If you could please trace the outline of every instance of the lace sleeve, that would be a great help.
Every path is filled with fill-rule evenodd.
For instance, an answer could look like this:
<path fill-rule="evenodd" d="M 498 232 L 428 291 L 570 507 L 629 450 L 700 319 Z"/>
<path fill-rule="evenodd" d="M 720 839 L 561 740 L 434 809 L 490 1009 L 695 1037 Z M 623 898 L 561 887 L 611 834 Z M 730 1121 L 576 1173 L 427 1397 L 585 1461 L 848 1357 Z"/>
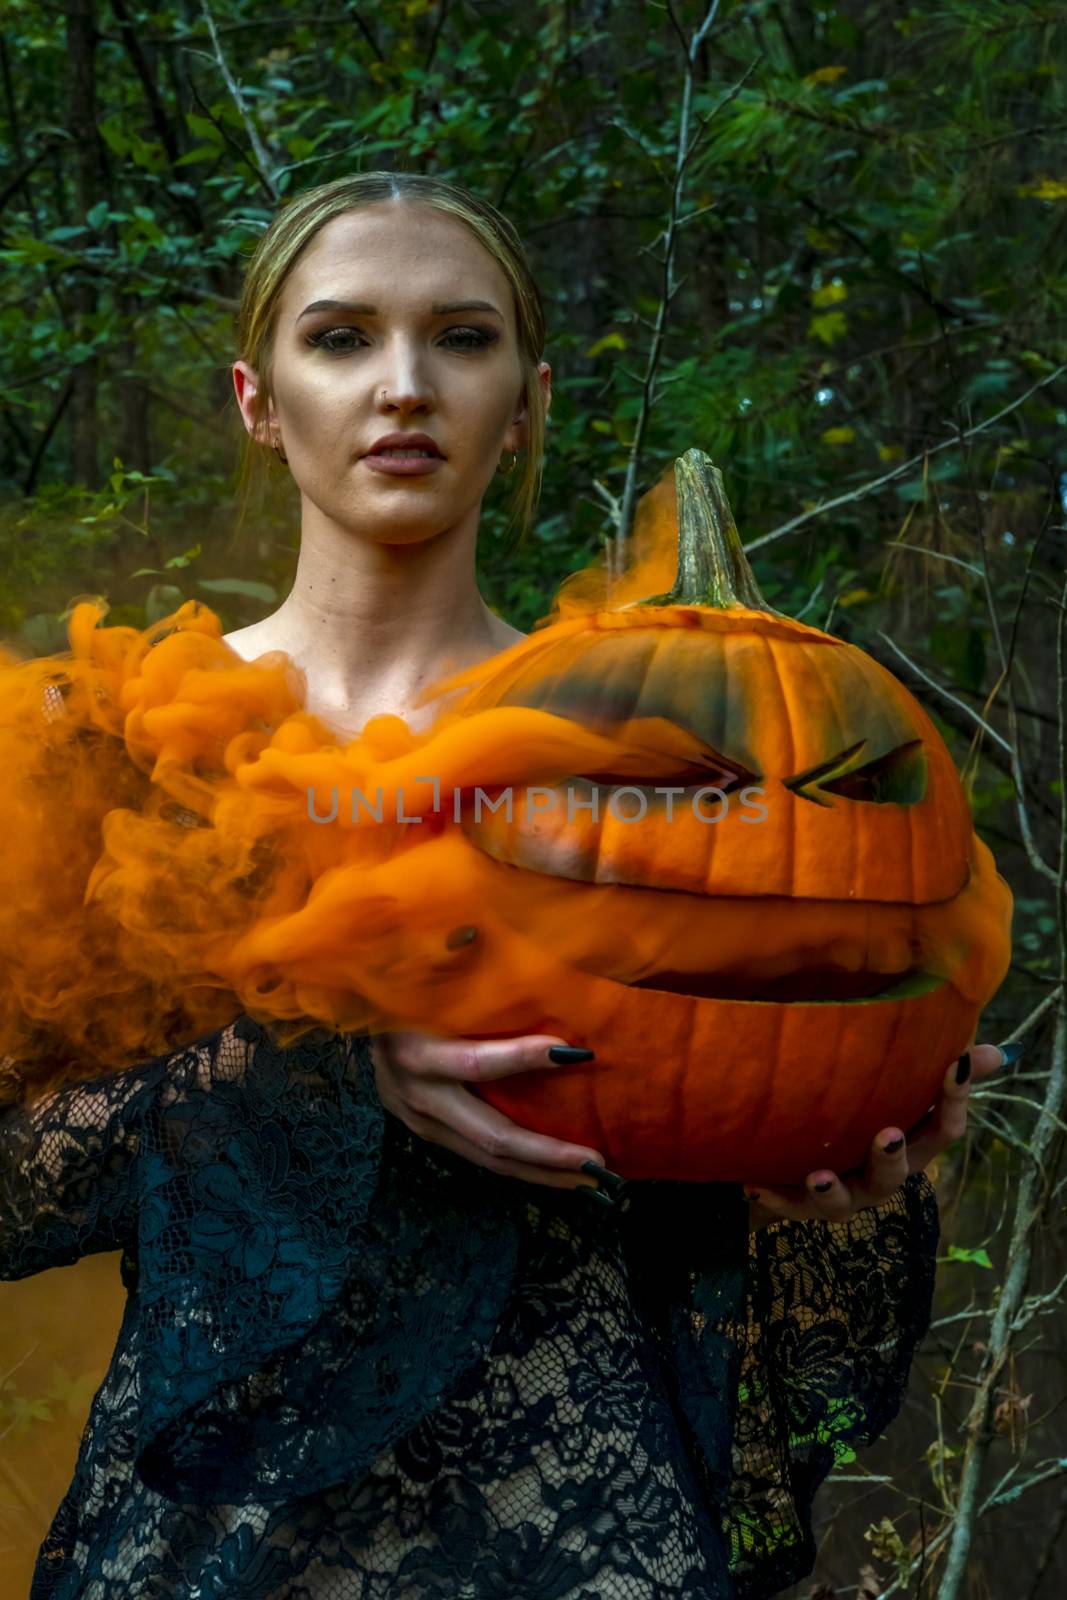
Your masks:
<path fill-rule="evenodd" d="M 341 1052 L 332 1035 L 317 1044 L 313 1036 L 294 1051 L 266 1048 L 267 1031 L 244 1016 L 233 1023 L 133 1068 L 66 1085 L 32 1101 L 18 1099 L 19 1073 L 10 1061 L 0 1062 L 0 1089 L 8 1098 L 0 1104 L 0 1280 L 17 1280 L 104 1250 L 125 1249 L 124 1279 L 134 1287 L 138 1246 L 163 1234 L 160 1213 L 164 1191 L 168 1205 L 178 1201 L 177 1189 L 195 1170 L 199 1191 L 184 1198 L 186 1212 L 220 1203 L 220 1186 L 233 1188 L 240 1108 L 249 1108 L 260 1137 L 244 1155 L 254 1183 L 308 1203 L 312 1190 L 283 1148 L 283 1128 L 303 1116 L 304 1126 L 334 1124 L 329 1154 L 339 1142 L 337 1128 L 340 1103 L 336 1082 L 346 1062 L 352 1072 L 353 1041 Z M 349 1202 L 341 1196 L 321 1213 L 340 1219 L 354 1205 L 361 1218 L 368 1198 L 366 1180 Z M 289 1120 L 270 1116 L 279 1101 L 288 1107 Z M 231 1140 L 229 1158 L 222 1153 L 226 1137 Z"/>
<path fill-rule="evenodd" d="M 757 1231 L 751 1238 L 744 1315 L 733 1330 L 739 1352 L 738 1405 L 734 1434 L 733 1484 L 725 1518 L 740 1600 L 763 1600 L 809 1573 L 817 1553 L 810 1523 L 814 1494 L 828 1472 L 873 1442 L 901 1409 L 913 1356 L 930 1323 L 940 1228 L 935 1192 L 924 1172 L 915 1172 L 887 1203 L 863 1210 L 847 1223 L 778 1223 Z"/>
<path fill-rule="evenodd" d="M 0 1280 L 17 1280 L 53 1267 L 71 1264 L 82 1256 L 125 1246 L 135 1228 L 133 1175 L 144 1109 L 150 1104 L 166 1071 L 166 1061 L 160 1057 L 129 1073 L 108 1075 L 61 1088 L 32 1103 L 13 1103 L 0 1108 Z M 8 1064 L 7 1078 L 15 1076 Z"/>
<path fill-rule="evenodd" d="M 625 1220 L 632 1292 L 652 1337 L 683 1432 L 698 1494 L 721 1525 L 738 1600 L 766 1600 L 810 1573 L 817 1553 L 810 1520 L 815 1492 L 829 1471 L 875 1440 L 900 1409 L 915 1349 L 929 1326 L 940 1229 L 933 1186 L 922 1172 L 911 1175 L 892 1199 L 843 1223 L 781 1222 L 748 1234 L 742 1191 L 737 1185 L 668 1183 L 634 1185 Z"/>
<path fill-rule="evenodd" d="M 379 1104 L 368 1040 L 360 1035 L 326 1042 L 320 1052 L 306 1039 L 295 1057 L 275 1049 L 264 1029 L 241 1019 L 253 1055 L 246 1081 L 164 1111 L 167 1138 L 155 1137 L 145 1157 L 139 1243 L 143 1404 L 136 1420 L 137 1473 L 153 1490 L 178 1503 L 276 1504 L 351 1479 L 433 1408 L 488 1343 L 508 1300 L 518 1251 L 521 1186 L 415 1137 Z"/>
<path fill-rule="evenodd" d="M 94 1410 L 85 1474 L 113 1448 L 129 1449 L 142 1483 L 174 1502 L 275 1503 L 350 1478 L 433 1408 L 490 1340 L 510 1293 L 519 1246 L 520 1185 L 416 1139 L 380 1106 L 368 1038 L 317 1029 L 285 1047 L 269 1028 L 244 1015 L 219 1030 L 134 1070 L 78 1084 L 0 1117 L 0 1217 L 3 1277 L 19 1278 L 94 1251 L 123 1246 L 122 1277 L 130 1295 L 121 1341 L 104 1387 L 109 1403 Z"/>

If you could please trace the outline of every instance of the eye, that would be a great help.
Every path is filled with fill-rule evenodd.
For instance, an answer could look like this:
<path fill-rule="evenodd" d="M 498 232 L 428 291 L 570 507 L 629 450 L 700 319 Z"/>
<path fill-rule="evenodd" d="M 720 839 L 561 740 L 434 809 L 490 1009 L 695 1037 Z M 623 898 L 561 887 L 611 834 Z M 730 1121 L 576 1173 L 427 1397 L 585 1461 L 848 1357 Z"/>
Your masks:
<path fill-rule="evenodd" d="M 447 338 L 459 338 L 476 342 L 462 347 L 471 349 L 485 348 L 497 341 L 499 336 L 496 332 L 472 328 L 451 330 Z"/>
<path fill-rule="evenodd" d="M 335 341 L 338 336 L 348 336 L 361 337 L 354 328 L 344 327 L 338 327 L 318 331 L 307 336 L 308 345 L 337 353 L 339 348 Z"/>
<path fill-rule="evenodd" d="M 830 804 L 818 795 L 803 791 L 812 788 L 854 800 L 880 804 L 913 805 L 925 796 L 928 770 L 926 756 L 921 739 L 904 743 L 863 765 L 844 772 L 840 771 L 867 742 L 862 740 L 844 752 L 796 777 L 785 780 L 785 786 L 803 798 L 818 804 Z"/>
<path fill-rule="evenodd" d="M 340 326 L 321 330 L 307 336 L 307 343 L 311 346 L 325 349 L 332 353 L 348 353 L 355 347 L 350 344 L 338 345 L 334 340 L 347 336 L 362 340 L 363 336 L 357 328 L 349 326 Z M 488 347 L 498 341 L 499 335 L 494 331 L 469 327 L 450 330 L 444 340 L 460 339 L 467 342 L 460 345 L 452 345 L 452 349 L 474 351 Z"/>

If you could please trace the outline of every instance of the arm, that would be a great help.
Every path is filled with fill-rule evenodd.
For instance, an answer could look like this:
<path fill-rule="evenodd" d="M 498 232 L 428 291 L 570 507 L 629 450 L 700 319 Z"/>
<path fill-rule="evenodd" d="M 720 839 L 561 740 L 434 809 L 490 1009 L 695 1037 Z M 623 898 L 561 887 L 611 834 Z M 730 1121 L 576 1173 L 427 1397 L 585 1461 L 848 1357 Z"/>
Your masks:
<path fill-rule="evenodd" d="M 934 1189 L 924 1171 L 914 1171 L 888 1200 L 836 1222 L 778 1220 L 749 1236 L 749 1265 L 740 1309 L 715 1331 L 728 1334 L 733 1354 L 736 1389 L 729 1490 L 723 1503 L 723 1529 L 739 1600 L 767 1600 L 810 1574 L 816 1555 L 814 1495 L 829 1472 L 854 1460 L 896 1417 L 904 1401 L 912 1361 L 930 1322 L 940 1221 Z"/>
<path fill-rule="evenodd" d="M 56 1266 L 71 1264 L 81 1256 L 122 1247 L 133 1233 L 134 1171 L 144 1110 L 166 1070 L 167 1058 L 156 1058 L 146 1066 L 61 1087 L 33 1103 L 19 1103 L 0 1108 L 0 1280 L 16 1280 Z"/>
<path fill-rule="evenodd" d="M 262 1045 L 264 1029 L 243 1016 L 193 1041 L 133 1067 L 58 1088 L 32 1102 L 0 1103 L 0 1280 L 17 1280 L 96 1252 L 127 1248 L 136 1253 L 145 1205 L 158 1207 L 160 1175 L 198 1171 L 214 1159 L 241 1119 L 248 1069 Z M 281 1063 L 291 1062 L 313 1096 L 315 1049 L 306 1047 L 292 1057 L 277 1057 Z M 0 1061 L 0 1092 L 18 1096 L 19 1070 L 7 1059 Z M 283 1063 L 273 1093 L 284 1094 L 289 1066 Z M 257 1077 L 258 1092 L 263 1096 L 270 1073 Z"/>

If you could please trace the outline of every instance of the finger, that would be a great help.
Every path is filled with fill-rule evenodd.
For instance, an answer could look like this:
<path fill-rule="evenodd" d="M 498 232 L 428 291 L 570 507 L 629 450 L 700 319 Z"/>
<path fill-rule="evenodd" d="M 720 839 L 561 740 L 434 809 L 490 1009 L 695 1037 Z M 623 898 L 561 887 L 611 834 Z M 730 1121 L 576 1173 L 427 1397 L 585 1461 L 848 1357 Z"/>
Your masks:
<path fill-rule="evenodd" d="M 878 1204 L 890 1198 L 903 1184 L 909 1173 L 909 1148 L 904 1134 L 900 1128 L 890 1127 L 881 1130 L 872 1142 L 861 1182 L 853 1192 L 854 1201 L 861 1206 Z"/>
<path fill-rule="evenodd" d="M 472 1083 L 537 1069 L 557 1070 L 595 1060 L 595 1052 L 556 1036 L 535 1034 L 503 1039 L 456 1038 L 433 1034 L 405 1034 L 398 1059 L 407 1071 L 423 1072 Z M 552 1060 L 547 1052 L 551 1049 L 567 1052 L 570 1058 L 561 1062 Z"/>
<path fill-rule="evenodd" d="M 970 1081 L 965 1094 L 975 1082 L 988 1079 L 1004 1065 L 1004 1050 L 998 1045 L 982 1043 L 974 1045 L 946 1069 L 943 1086 L 951 1094 L 956 1087 L 955 1074 L 965 1056 L 970 1059 Z M 913 1147 L 921 1134 L 926 1135 L 931 1131 L 939 1100 L 907 1131 L 908 1144 Z M 1012 1044 L 1010 1060 L 1015 1060 L 1025 1047 Z"/>
<path fill-rule="evenodd" d="M 745 1186 L 744 1192 L 747 1199 L 773 1214 L 776 1219 L 791 1220 L 805 1220 L 808 1208 L 807 1191 L 802 1187 L 793 1187 L 785 1189 L 773 1189 L 762 1185 L 758 1190 Z"/>
<path fill-rule="evenodd" d="M 448 1120 L 416 1112 L 407 1123 L 421 1137 L 450 1150 L 469 1161 L 504 1176 L 560 1189 L 573 1189 L 582 1185 L 598 1187 L 596 1180 L 581 1170 L 582 1163 L 591 1159 L 601 1166 L 605 1165 L 601 1154 L 588 1148 L 553 1139 L 524 1128 L 482 1102 L 462 1086 L 445 1092 L 477 1107 L 473 1115 L 449 1102 L 445 1108 Z"/>
<path fill-rule="evenodd" d="M 470 1070 L 480 1065 L 471 1055 L 502 1047 L 512 1055 L 504 1063 L 505 1070 L 516 1070 L 512 1063 L 517 1053 L 523 1071 L 523 1057 L 533 1056 L 533 1065 L 550 1065 L 542 1051 L 557 1042 L 555 1036 L 537 1035 L 501 1041 L 465 1040 L 414 1030 L 391 1032 L 382 1036 L 383 1065 L 379 1077 L 379 1094 L 385 1104 L 415 1133 L 502 1174 L 559 1187 L 573 1187 L 581 1183 L 598 1188 L 596 1180 L 579 1169 L 590 1160 L 604 1168 L 606 1159 L 598 1149 L 564 1141 L 521 1127 L 465 1086 L 442 1075 L 441 1066 Z M 479 1072 L 478 1076 L 499 1075 Z"/>
<path fill-rule="evenodd" d="M 976 1046 L 949 1065 L 944 1077 L 941 1091 L 930 1112 L 908 1135 L 908 1168 L 913 1171 L 926 1166 L 966 1131 L 968 1102 L 974 1072 L 973 1059 L 979 1050 L 990 1051 L 999 1061 L 1000 1053 L 996 1046 Z M 989 1075 L 988 1056 L 984 1056 L 985 1076 Z"/>
<path fill-rule="evenodd" d="M 777 1218 L 796 1221 L 827 1220 L 839 1220 L 852 1211 L 852 1201 L 849 1189 L 838 1176 L 827 1169 L 819 1169 L 809 1174 L 805 1185 L 774 1188 L 761 1185 L 756 1189 L 746 1187 L 745 1192 L 748 1198 L 757 1199 L 760 1205 Z M 829 1185 L 820 1191 L 817 1184 Z"/>
<path fill-rule="evenodd" d="M 805 1185 L 812 1216 L 829 1221 L 843 1220 L 852 1214 L 855 1208 L 854 1198 L 850 1189 L 839 1175 L 827 1169 L 818 1169 L 808 1175 Z"/>
<path fill-rule="evenodd" d="M 970 1068 L 962 1083 L 956 1081 L 960 1057 L 946 1071 L 941 1094 L 924 1118 L 905 1136 L 899 1128 L 884 1128 L 872 1143 L 862 1177 L 849 1184 L 827 1169 L 809 1173 L 804 1189 L 772 1189 L 760 1185 L 757 1200 L 775 1215 L 790 1220 L 809 1220 L 814 1214 L 836 1221 L 858 1209 L 885 1201 L 901 1187 L 909 1172 L 923 1168 L 966 1129 L 967 1105 L 972 1082 L 990 1077 L 1004 1065 L 1004 1052 L 997 1044 L 974 1044 L 966 1054 Z M 746 1185 L 746 1193 L 751 1197 L 758 1192 Z"/>
<path fill-rule="evenodd" d="M 990 1077 L 1005 1066 L 1005 1052 L 999 1045 L 988 1043 L 971 1045 L 969 1052 L 972 1064 L 971 1079 L 973 1083 Z M 1015 1046 L 1011 1053 L 1013 1058 L 1017 1059 Z"/>

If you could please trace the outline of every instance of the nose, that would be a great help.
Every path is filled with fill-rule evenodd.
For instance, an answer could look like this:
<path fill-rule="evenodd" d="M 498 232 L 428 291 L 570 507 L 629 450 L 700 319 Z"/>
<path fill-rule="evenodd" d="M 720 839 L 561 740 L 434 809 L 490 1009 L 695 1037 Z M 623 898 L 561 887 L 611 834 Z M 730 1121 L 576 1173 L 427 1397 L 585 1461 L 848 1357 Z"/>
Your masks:
<path fill-rule="evenodd" d="M 375 401 L 380 409 L 399 409 L 404 412 L 431 407 L 433 399 L 432 384 L 424 362 L 412 344 L 401 341 L 392 348 L 390 355 L 381 362 L 376 380 Z"/>

